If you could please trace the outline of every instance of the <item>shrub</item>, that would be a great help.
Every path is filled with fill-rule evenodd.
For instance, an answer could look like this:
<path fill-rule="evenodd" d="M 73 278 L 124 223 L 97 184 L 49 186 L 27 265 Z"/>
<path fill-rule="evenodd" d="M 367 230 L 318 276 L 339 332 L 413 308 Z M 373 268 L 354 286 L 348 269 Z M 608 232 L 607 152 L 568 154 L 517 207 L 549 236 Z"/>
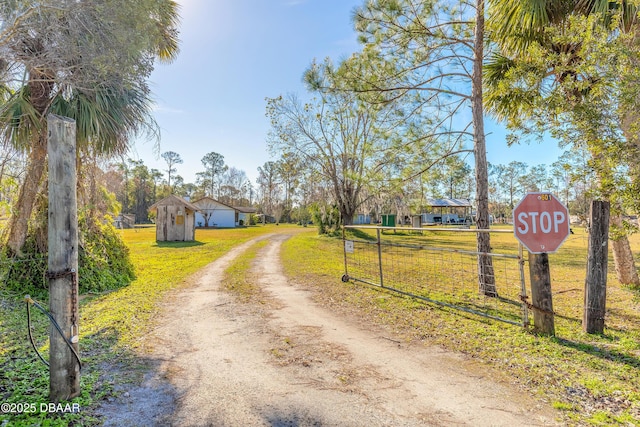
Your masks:
<path fill-rule="evenodd" d="M 129 255 L 129 251 L 108 216 L 101 221 L 96 218 L 85 217 L 81 212 L 78 225 L 79 235 L 78 268 L 79 282 L 79 293 L 98 292 L 114 289 L 128 285 L 135 277 L 134 268 Z M 46 245 L 43 245 L 43 235 L 46 235 L 46 227 L 36 227 L 30 231 L 23 249 L 23 256 L 18 258 L 9 258 L 5 249 L 0 266 L 0 274 L 7 289 L 20 294 L 30 294 L 41 298 L 47 296 L 48 292 Z"/>
<path fill-rule="evenodd" d="M 318 233 L 321 235 L 327 234 L 328 235 L 332 235 L 336 234 L 341 224 L 340 214 L 338 208 L 334 205 L 330 205 L 322 203 L 315 203 L 309 207 L 310 209 L 314 224 L 318 227 Z"/>

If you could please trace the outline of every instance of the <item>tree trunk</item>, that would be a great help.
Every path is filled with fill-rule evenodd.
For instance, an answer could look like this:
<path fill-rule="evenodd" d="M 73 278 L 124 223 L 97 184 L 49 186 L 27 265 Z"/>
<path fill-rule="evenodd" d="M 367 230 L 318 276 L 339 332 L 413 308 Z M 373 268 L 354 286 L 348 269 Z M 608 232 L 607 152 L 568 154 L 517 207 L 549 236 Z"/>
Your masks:
<path fill-rule="evenodd" d="M 609 219 L 610 205 L 607 201 L 592 201 L 590 211 L 590 228 L 588 248 L 587 273 L 585 283 L 583 318 L 583 330 L 589 334 L 597 333 L 602 334 L 604 330 L 604 324 L 606 309 L 606 296 L 608 261 Z"/>
<path fill-rule="evenodd" d="M 612 239 L 612 247 L 616 276 L 619 282 L 626 285 L 640 286 L 640 282 L 628 239 L 626 234 L 620 238 L 616 238 Z M 629 147 L 628 162 L 632 184 L 634 188 L 640 188 L 640 141 L 636 133 L 632 131 L 634 124 L 640 119 L 640 114 L 634 110 L 626 113 L 623 117 L 621 126 Z M 622 230 L 622 219 L 620 215 L 611 215 L 611 224 L 615 229 Z"/>
<path fill-rule="evenodd" d="M 26 173 L 19 194 L 16 204 L 13 210 L 9 226 L 9 235 L 7 244 L 13 255 L 21 255 L 21 251 L 25 243 L 27 237 L 29 221 L 31 217 L 35 200 L 40 190 L 45 170 L 46 154 L 46 136 L 42 133 L 33 136 L 34 141 L 31 146 L 31 150 L 28 156 Z"/>
<path fill-rule="evenodd" d="M 621 214 L 611 215 L 610 223 L 613 229 L 620 234 L 612 238 L 612 247 L 615 270 L 617 279 L 621 284 L 627 285 L 640 286 L 640 279 L 637 272 L 633 256 L 627 234 L 622 234 L 622 218 Z"/>
<path fill-rule="evenodd" d="M 29 92 L 29 101 L 42 118 L 39 131 L 36 123 L 31 123 L 32 129 L 29 154 L 27 160 L 27 168 L 24 180 L 20 190 L 17 202 L 13 210 L 9 226 L 9 235 L 7 244 L 11 252 L 15 255 L 20 255 L 27 237 L 29 221 L 31 217 L 36 198 L 39 193 L 46 165 L 47 143 L 45 112 L 49 106 L 51 94 L 55 83 L 51 77 L 53 73 L 32 68 L 29 72 L 30 76 L 28 84 Z M 37 50 L 42 48 L 37 40 L 33 42 Z"/>
<path fill-rule="evenodd" d="M 476 223 L 477 229 L 489 229 L 488 182 L 488 171 L 486 155 L 486 143 L 484 131 L 483 104 L 482 79 L 484 28 L 484 0 L 477 0 L 476 24 L 474 46 L 474 60 L 472 80 L 472 95 L 471 99 L 474 134 L 474 144 L 476 187 L 476 201 L 477 205 Z M 479 285 L 480 291 L 486 296 L 497 296 L 492 258 L 486 254 L 491 251 L 489 233 L 479 232 L 477 236 L 478 265 Z"/>

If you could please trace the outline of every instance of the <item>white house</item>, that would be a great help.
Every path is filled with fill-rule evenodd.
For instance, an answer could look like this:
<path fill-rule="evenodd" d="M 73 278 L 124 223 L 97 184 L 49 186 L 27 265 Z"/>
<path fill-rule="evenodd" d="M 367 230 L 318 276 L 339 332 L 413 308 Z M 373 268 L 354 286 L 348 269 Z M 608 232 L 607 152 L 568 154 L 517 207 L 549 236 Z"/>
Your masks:
<path fill-rule="evenodd" d="M 250 219 L 251 215 L 257 214 L 257 209 L 252 207 L 241 207 L 237 206 L 234 208 L 238 211 L 237 222 L 237 226 L 246 226 L 250 224 Z"/>
<path fill-rule="evenodd" d="M 209 197 L 205 197 L 191 203 L 198 208 L 195 218 L 195 225 L 198 227 L 217 227 L 232 228 L 237 226 L 239 213 L 236 208 L 229 206 Z"/>

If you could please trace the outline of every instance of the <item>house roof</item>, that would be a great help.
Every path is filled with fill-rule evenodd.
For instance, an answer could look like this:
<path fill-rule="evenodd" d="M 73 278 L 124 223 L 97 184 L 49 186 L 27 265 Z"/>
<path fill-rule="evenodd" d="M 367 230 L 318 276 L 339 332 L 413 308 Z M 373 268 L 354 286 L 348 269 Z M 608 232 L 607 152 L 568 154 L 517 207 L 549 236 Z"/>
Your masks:
<path fill-rule="evenodd" d="M 432 207 L 472 207 L 471 202 L 467 199 L 442 198 L 438 199 L 434 199 L 428 198 L 426 205 Z"/>
<path fill-rule="evenodd" d="M 251 207 L 235 207 L 236 210 L 243 213 L 255 213 L 257 212 L 257 208 Z"/>
<path fill-rule="evenodd" d="M 226 204 L 207 196 L 204 197 L 199 199 L 193 202 L 193 204 L 199 208 L 200 210 L 205 209 L 207 208 L 205 207 L 207 202 L 211 203 L 212 202 L 229 208 L 230 209 L 237 210 L 239 209 Z"/>
<path fill-rule="evenodd" d="M 190 210 L 195 211 L 201 210 L 196 206 L 188 202 L 181 197 L 172 194 L 161 200 L 152 205 L 148 210 L 151 211 L 155 211 L 159 206 L 176 205 L 176 204 L 181 205 Z"/>

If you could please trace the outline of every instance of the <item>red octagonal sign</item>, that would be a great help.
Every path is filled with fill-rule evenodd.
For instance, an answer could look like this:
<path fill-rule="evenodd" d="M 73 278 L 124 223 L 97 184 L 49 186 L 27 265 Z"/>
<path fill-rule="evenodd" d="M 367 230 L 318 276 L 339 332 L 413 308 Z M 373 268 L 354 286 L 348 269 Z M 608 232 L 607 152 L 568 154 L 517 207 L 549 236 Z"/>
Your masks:
<path fill-rule="evenodd" d="M 514 236 L 533 254 L 545 253 L 553 253 L 561 246 L 570 233 L 569 224 L 569 211 L 552 193 L 527 193 L 514 209 L 513 213 L 514 223 Z"/>

